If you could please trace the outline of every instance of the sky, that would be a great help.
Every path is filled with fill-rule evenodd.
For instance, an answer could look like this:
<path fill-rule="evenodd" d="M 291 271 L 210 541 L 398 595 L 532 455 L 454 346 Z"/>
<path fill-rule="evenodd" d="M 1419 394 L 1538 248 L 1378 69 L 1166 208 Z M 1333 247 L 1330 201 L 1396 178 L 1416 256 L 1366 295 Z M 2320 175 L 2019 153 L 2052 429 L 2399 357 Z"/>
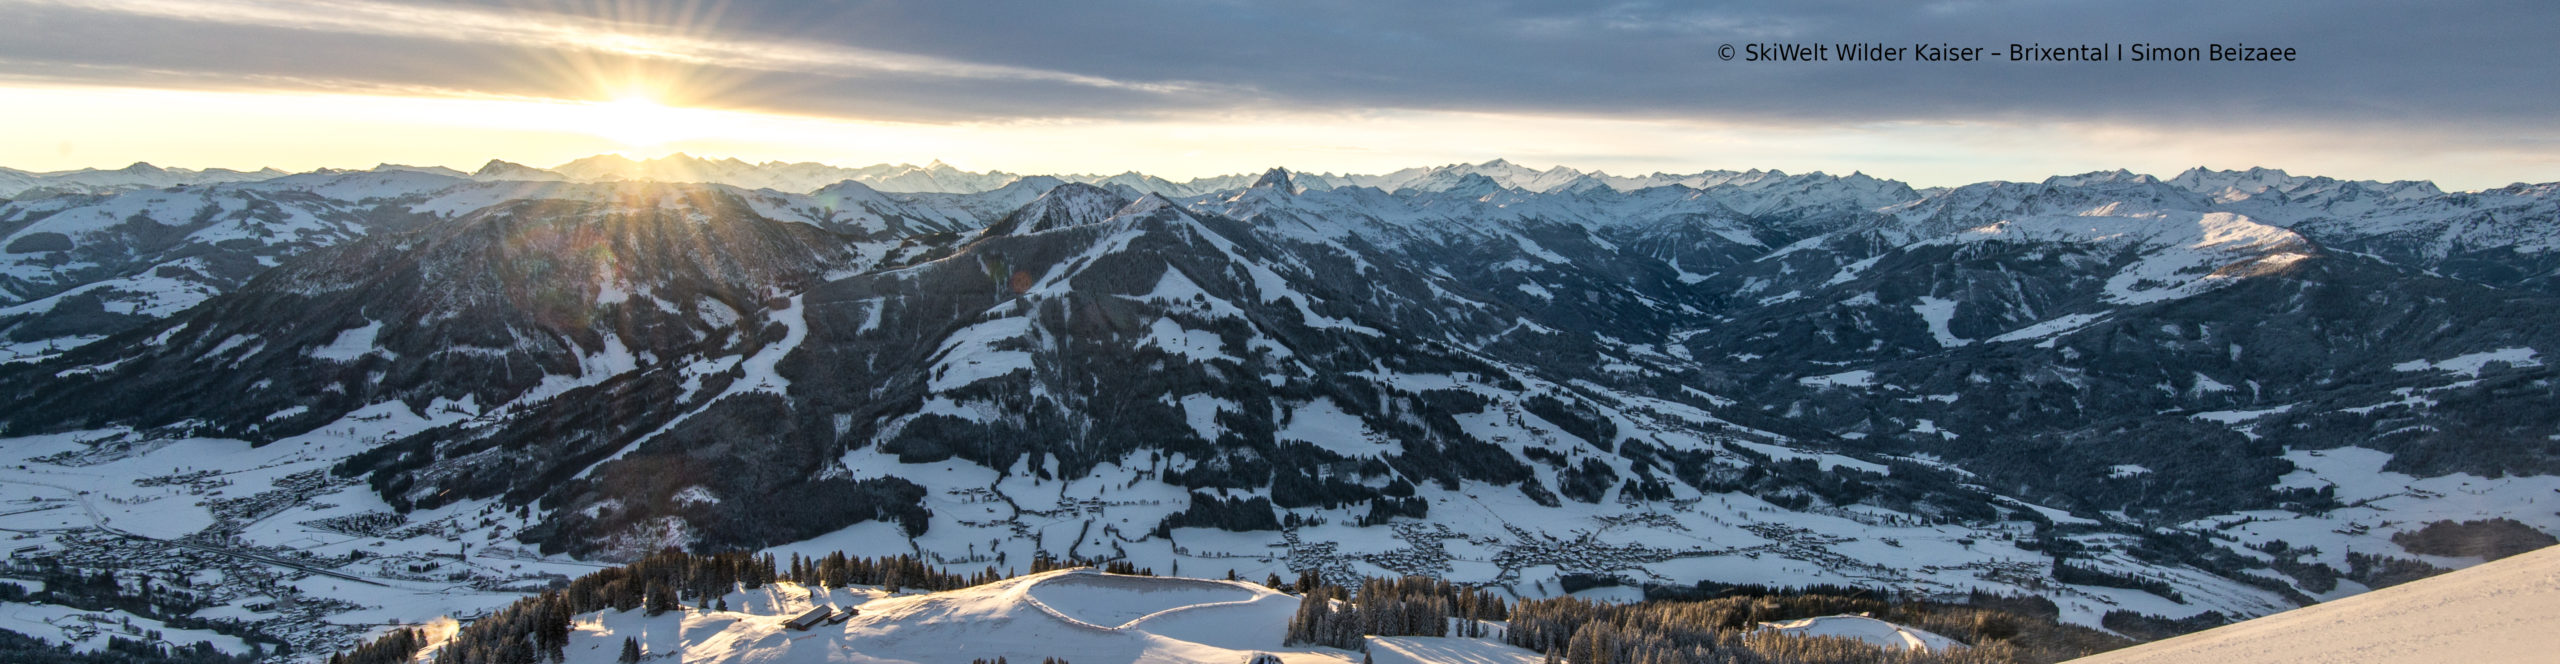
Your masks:
<path fill-rule="evenodd" d="M 398 163 L 472 169 L 493 158 L 546 167 L 593 154 L 708 156 L 857 165 L 943 161 L 966 169 L 1040 173 L 1141 171 L 1176 179 L 1285 167 L 1312 172 L 1369 172 L 1496 158 L 1625 174 L 1754 168 L 1872 174 L 1930 186 L 2124 168 L 2166 176 L 2190 167 L 2270 167 L 2353 179 L 2427 179 L 2457 190 L 2560 180 L 2560 50 L 2549 47 L 2560 3 L 2335 1 L 1551 2 L 1144 0 L 1043 1 L 379 0 L 0 0 L 0 166 L 37 171 L 128 165 L 302 169 Z M 2297 62 L 2008 62 L 2009 43 L 2290 46 Z M 1724 45 L 1851 42 L 1989 47 L 1983 62 L 1750 62 L 1718 56 Z"/>

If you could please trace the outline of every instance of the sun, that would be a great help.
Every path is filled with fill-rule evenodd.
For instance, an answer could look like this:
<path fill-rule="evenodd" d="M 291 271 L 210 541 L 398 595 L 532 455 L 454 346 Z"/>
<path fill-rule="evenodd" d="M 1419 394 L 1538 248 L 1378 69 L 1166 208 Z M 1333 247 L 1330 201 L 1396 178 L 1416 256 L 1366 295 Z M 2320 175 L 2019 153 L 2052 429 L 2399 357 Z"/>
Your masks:
<path fill-rule="evenodd" d="M 608 101 L 588 103 L 584 111 L 585 131 L 630 147 L 654 147 L 685 138 L 696 129 L 686 109 L 666 106 L 651 97 L 640 95 L 624 95 Z"/>

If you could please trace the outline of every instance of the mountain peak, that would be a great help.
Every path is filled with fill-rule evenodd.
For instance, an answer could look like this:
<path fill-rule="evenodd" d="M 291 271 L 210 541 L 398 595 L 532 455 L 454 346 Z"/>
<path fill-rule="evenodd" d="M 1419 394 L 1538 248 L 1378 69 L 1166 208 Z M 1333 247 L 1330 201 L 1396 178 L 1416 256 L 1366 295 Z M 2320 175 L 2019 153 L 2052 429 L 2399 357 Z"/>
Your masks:
<path fill-rule="evenodd" d="M 1462 190 L 1467 191 L 1487 190 L 1504 188 L 1500 182 L 1487 175 L 1479 173 L 1468 173 L 1459 177 L 1452 183 L 1451 190 L 1456 191 Z"/>
<path fill-rule="evenodd" d="M 1178 204 L 1158 193 L 1150 192 L 1113 212 L 1110 216 L 1117 217 L 1147 214 L 1162 209 L 1169 208 L 1180 209 Z"/>
<path fill-rule="evenodd" d="M 1267 171 L 1249 187 L 1253 189 L 1268 189 L 1292 195 L 1296 192 L 1290 172 L 1283 168 L 1275 167 Z"/>
<path fill-rule="evenodd" d="M 605 153 L 572 160 L 549 170 L 560 171 L 630 168 L 638 163 L 620 154 Z"/>
<path fill-rule="evenodd" d="M 1101 221 L 1130 205 L 1127 199 L 1104 188 L 1082 183 L 1058 184 L 986 229 L 984 235 L 991 236 L 1035 233 L 1053 229 L 1084 225 Z"/>
<path fill-rule="evenodd" d="M 473 173 L 476 175 L 492 175 L 511 172 L 530 168 L 522 165 L 498 159 L 491 159 Z"/>
<path fill-rule="evenodd" d="M 2148 175 L 2134 173 L 2126 169 L 2120 168 L 2110 171 L 2093 171 L 2076 175 L 2057 175 L 2048 177 L 2043 183 L 2048 186 L 2083 186 L 2097 184 L 2132 184 L 2147 185 L 2161 183 L 2158 179 Z"/>
<path fill-rule="evenodd" d="M 485 180 L 547 180 L 551 181 L 564 180 L 565 176 L 555 172 L 497 159 L 492 159 L 469 175 L 473 178 Z"/>
<path fill-rule="evenodd" d="M 379 163 L 368 171 L 378 173 L 420 173 L 451 177 L 467 177 L 464 172 L 441 166 L 419 166 L 387 163 Z"/>
<path fill-rule="evenodd" d="M 998 190 L 1035 191 L 1046 193 L 1058 187 L 1068 184 L 1066 180 L 1051 175 L 1030 175 L 1017 178 L 998 188 Z"/>

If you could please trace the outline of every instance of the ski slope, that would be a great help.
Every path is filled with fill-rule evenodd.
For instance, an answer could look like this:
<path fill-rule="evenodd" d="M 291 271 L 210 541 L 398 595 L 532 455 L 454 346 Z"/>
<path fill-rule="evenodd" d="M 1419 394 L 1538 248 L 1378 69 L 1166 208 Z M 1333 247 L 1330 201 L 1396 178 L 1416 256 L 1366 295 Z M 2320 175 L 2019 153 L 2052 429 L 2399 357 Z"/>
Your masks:
<path fill-rule="evenodd" d="M 2549 662 L 2560 656 L 2560 584 L 2560 547 L 2552 547 L 2427 579 L 2192 634 L 2076 660 L 2072 664 L 2131 664 L 2193 662 L 2232 664 L 2306 664 L 2316 662 L 2410 663 L 2453 662 Z"/>
<path fill-rule="evenodd" d="M 1328 664 L 1357 661 L 1359 653 L 1319 647 L 1281 648 L 1286 622 L 1298 607 L 1298 598 L 1247 583 L 1185 578 L 1108 575 L 1082 568 L 1031 575 L 966 589 L 921 595 L 894 595 L 859 589 L 813 589 L 783 582 L 726 598 L 739 611 L 705 611 L 688 608 L 650 617 L 638 611 L 608 611 L 581 617 L 566 649 L 566 664 L 608 664 L 615 661 L 624 638 L 638 638 L 651 658 L 708 664 L 883 663 L 967 662 L 976 659 L 1035 662 L 1052 655 L 1086 663 L 1246 662 L 1258 653 L 1272 653 L 1288 664 Z M 787 619 L 818 605 L 859 610 L 858 617 L 802 631 L 785 626 Z"/>

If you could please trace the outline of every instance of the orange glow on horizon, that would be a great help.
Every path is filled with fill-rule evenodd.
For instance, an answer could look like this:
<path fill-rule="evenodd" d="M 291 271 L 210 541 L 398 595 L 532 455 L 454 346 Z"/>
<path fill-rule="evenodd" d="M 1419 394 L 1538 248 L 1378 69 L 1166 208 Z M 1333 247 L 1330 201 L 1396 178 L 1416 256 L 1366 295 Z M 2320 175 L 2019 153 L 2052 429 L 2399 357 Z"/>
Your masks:
<path fill-rule="evenodd" d="M 2520 181 L 2560 180 L 2560 162 L 2520 145 L 2455 145 L 2414 133 L 2391 159 L 2375 158 L 2372 145 L 2342 146 L 2318 131 L 2159 130 L 2103 125 L 1909 123 L 1838 127 L 1780 127 L 1687 121 L 1429 111 L 1215 113 L 1170 118 L 929 124 L 796 116 L 691 106 L 682 82 L 627 77 L 583 100 L 447 95 L 408 96 L 14 85 L 0 81 L 0 125 L 26 130 L 0 133 L 0 166 L 31 171 L 114 168 L 137 162 L 192 168 L 366 168 L 381 163 L 446 166 L 467 172 L 494 158 L 542 168 L 608 152 L 643 159 L 671 154 L 855 166 L 942 161 L 964 170 L 1046 174 L 1142 172 L 1175 180 L 1260 171 L 1277 165 L 1308 172 L 1372 173 L 1501 157 L 1538 168 L 1556 165 L 1621 174 L 1757 168 L 1846 174 L 1852 170 L 1926 187 L 2128 168 L 2165 177 L 2191 167 L 2240 168 L 2266 166 L 2304 174 L 2363 179 L 2432 179 L 2449 189 L 2482 189 Z"/>

